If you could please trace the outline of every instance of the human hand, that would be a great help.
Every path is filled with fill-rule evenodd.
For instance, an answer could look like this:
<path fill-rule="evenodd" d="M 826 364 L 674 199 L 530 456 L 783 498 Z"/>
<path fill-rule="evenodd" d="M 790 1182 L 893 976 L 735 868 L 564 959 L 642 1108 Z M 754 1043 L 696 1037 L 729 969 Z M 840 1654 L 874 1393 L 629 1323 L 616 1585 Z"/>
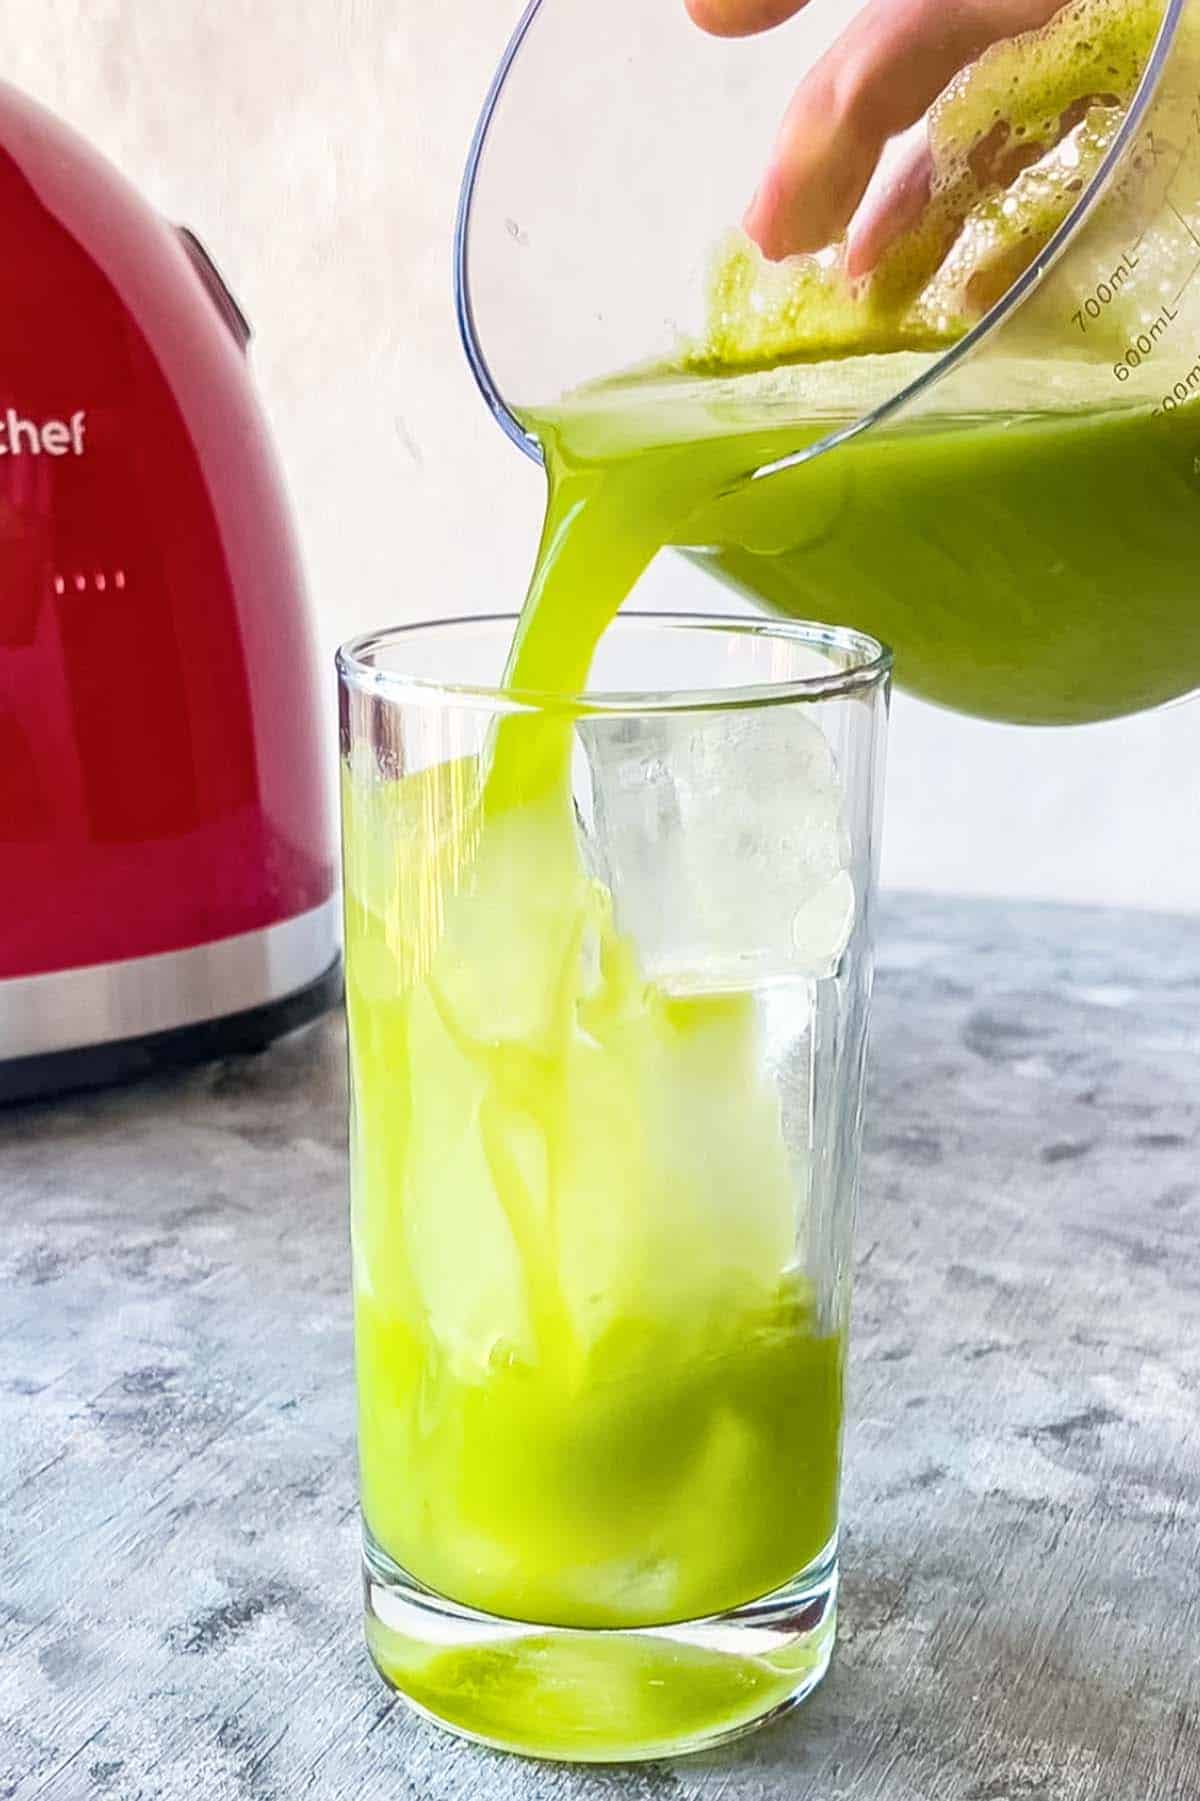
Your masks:
<path fill-rule="evenodd" d="M 929 199 L 932 167 L 927 126 L 927 112 L 953 79 L 997 42 L 1043 26 L 1062 9 L 1067 0 L 869 0 L 799 87 L 788 110 L 762 182 L 744 219 L 745 230 L 770 260 L 820 250 L 847 236 L 846 267 L 853 280 L 870 273 L 891 245 L 919 219 Z M 684 0 L 690 15 L 704 30 L 719 36 L 748 36 L 773 28 L 801 11 L 811 0 Z"/>

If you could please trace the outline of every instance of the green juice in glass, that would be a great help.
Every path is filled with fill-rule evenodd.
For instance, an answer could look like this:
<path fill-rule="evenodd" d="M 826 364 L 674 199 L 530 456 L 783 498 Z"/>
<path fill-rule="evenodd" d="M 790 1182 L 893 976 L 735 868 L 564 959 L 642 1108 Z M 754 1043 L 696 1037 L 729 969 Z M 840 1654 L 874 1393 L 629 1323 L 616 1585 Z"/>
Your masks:
<path fill-rule="evenodd" d="M 797 1200 L 775 1100 L 762 1078 L 752 995 L 669 996 L 648 983 L 612 922 L 610 897 L 580 864 L 569 785 L 570 721 L 514 717 L 499 726 L 486 768 L 472 758 L 383 785 L 345 776 L 348 995 L 354 1080 L 354 1239 L 363 1511 L 375 1543 L 418 1581 L 483 1613 L 563 1628 L 634 1628 L 704 1618 L 780 1588 L 825 1552 L 836 1534 L 844 1349 L 842 1331 L 821 1322 L 808 1278 L 796 1268 Z M 661 518 L 631 463 L 560 474 L 532 600 L 513 655 L 514 688 L 581 688 L 597 638 L 661 540 Z M 749 1661 L 731 1690 L 728 1660 L 677 1649 L 665 1685 L 654 1674 L 662 1650 L 606 1642 L 586 1668 L 596 1694 L 595 1755 L 735 1726 L 796 1688 L 797 1671 Z M 378 1633 L 372 1647 L 383 1670 L 411 1697 L 485 1739 L 578 1751 L 577 1733 L 563 1744 L 528 1649 L 434 1656 Z M 659 506 L 692 501 L 686 460 L 655 477 Z M 436 837 L 435 866 L 401 853 Z M 587 935 L 597 948 L 585 981 L 579 948 Z"/>
<path fill-rule="evenodd" d="M 376 1546 L 417 1581 L 487 1615 L 566 1628 L 640 1628 L 716 1615 L 779 1589 L 830 1550 L 837 1528 L 844 1338 L 797 1265 L 797 1198 L 774 1092 L 764 1084 L 754 995 L 667 995 L 648 982 L 612 921 L 610 896 L 581 866 L 570 791 L 571 720 L 519 715 L 500 724 L 486 759 L 467 758 L 389 783 L 344 776 L 348 1000 L 353 1077 L 354 1247 L 363 1517 Z M 509 672 L 514 689 L 579 690 L 599 636 L 676 519 L 709 487 L 713 462 L 670 447 L 646 458 L 585 465 L 556 460 L 544 546 Z M 572 1720 L 581 1681 L 596 1693 L 592 1757 L 732 1729 L 792 1694 L 804 1672 L 748 1658 L 731 1684 L 729 1658 L 611 1638 L 571 1649 Z M 565 1653 L 556 1641 L 539 1676 L 536 1647 L 434 1654 L 372 1625 L 375 1661 L 411 1699 L 489 1741 L 580 1755 L 577 1723 L 559 1732 L 554 1698 Z"/>

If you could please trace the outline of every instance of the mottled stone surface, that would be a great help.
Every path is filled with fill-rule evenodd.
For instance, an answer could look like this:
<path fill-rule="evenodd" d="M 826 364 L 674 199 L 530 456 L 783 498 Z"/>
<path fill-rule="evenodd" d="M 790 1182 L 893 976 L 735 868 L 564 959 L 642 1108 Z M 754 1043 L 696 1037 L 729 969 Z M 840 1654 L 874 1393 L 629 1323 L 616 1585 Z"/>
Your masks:
<path fill-rule="evenodd" d="M 828 1684 L 801 1714 L 725 1754 L 673 1766 L 572 1772 L 528 1766 L 458 1744 L 403 1713 L 371 1674 L 359 1638 L 344 1185 L 342 1040 L 333 1021 L 255 1060 L 117 1093 L 0 1115 L 0 1796 L 7 1801 L 292 1801 L 292 1797 L 399 1797 L 411 1801 L 691 1801 L 1187 1801 L 1200 1783 L 1200 921 L 910 901 L 885 911 L 848 1446 L 846 1580 L 841 1649 Z"/>

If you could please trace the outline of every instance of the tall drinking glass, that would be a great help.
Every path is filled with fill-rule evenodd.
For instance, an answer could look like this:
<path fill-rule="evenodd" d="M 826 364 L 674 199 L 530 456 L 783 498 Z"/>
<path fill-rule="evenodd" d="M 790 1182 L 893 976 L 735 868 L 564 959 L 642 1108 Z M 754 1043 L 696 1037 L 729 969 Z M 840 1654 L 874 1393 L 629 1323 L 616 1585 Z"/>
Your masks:
<path fill-rule="evenodd" d="M 368 1645 L 381 1674 L 419 1710 L 463 1735 L 527 1754 L 582 1760 L 658 1757 L 718 1744 L 797 1703 L 822 1679 L 834 1642 L 843 1393 L 890 655 L 871 639 L 834 627 L 623 614 L 602 641 L 587 695 L 511 693 L 501 685 L 514 620 L 453 621 L 382 633 L 349 645 L 339 656 L 352 1125 L 353 1251 Z"/>

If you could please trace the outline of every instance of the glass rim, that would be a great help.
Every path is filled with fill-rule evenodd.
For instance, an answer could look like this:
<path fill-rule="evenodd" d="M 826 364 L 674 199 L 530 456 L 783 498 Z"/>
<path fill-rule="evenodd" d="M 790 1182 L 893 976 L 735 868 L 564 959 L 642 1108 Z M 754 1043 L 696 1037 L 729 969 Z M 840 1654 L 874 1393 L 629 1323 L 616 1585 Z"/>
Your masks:
<path fill-rule="evenodd" d="M 621 611 L 607 629 L 609 633 L 634 624 L 684 632 L 706 631 L 729 637 L 766 638 L 819 650 L 838 651 L 856 659 L 850 667 L 826 674 L 730 687 L 671 690 L 622 690 L 576 693 L 453 682 L 381 667 L 369 660 L 379 649 L 437 633 L 452 635 L 472 628 L 506 626 L 515 631 L 521 617 L 517 612 L 448 616 L 379 629 L 349 639 L 337 651 L 336 664 L 341 682 L 349 688 L 395 701 L 451 703 L 510 713 L 565 713 L 582 717 L 611 717 L 749 710 L 792 703 L 813 703 L 853 697 L 885 686 L 893 671 L 894 657 L 889 646 L 859 630 L 812 621 L 758 620 L 739 615 L 630 609 Z"/>

